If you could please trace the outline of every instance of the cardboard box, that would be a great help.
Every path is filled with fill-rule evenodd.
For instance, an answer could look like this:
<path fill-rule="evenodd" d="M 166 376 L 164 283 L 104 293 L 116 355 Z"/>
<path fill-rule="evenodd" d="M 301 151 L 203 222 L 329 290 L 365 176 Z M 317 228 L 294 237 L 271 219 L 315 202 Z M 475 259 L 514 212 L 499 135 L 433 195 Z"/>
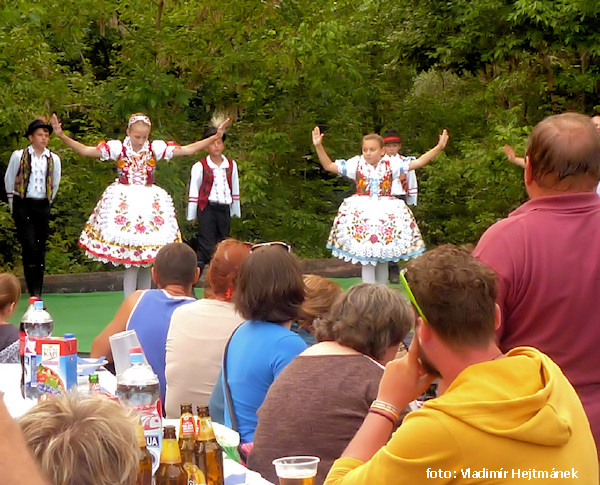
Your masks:
<path fill-rule="evenodd" d="M 64 393 L 70 389 L 77 387 L 77 342 L 76 338 L 53 337 L 42 337 L 36 340 L 36 355 L 38 390 L 40 398 L 44 395 L 59 395 Z"/>

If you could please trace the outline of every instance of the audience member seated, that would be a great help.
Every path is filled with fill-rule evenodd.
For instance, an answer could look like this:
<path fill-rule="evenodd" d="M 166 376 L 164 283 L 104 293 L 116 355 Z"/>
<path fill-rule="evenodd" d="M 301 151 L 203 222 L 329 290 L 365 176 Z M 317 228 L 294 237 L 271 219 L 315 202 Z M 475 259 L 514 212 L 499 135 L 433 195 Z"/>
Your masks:
<path fill-rule="evenodd" d="M 7 273 L 0 273 L 0 363 L 19 363 L 19 331 L 17 327 L 8 322 L 8 318 L 13 314 L 21 296 L 21 289 L 18 279 L 11 274 Z"/>
<path fill-rule="evenodd" d="M 415 317 L 410 303 L 398 292 L 382 285 L 360 284 L 353 287 L 336 301 L 328 315 L 314 323 L 318 343 L 305 351 L 288 365 L 272 384 L 258 413 L 258 424 L 254 437 L 254 445 L 248 459 L 248 467 L 259 472 L 268 480 L 274 483 L 278 481 L 272 461 L 279 457 L 301 455 L 318 456 L 320 460 L 316 484 L 322 484 L 332 464 L 341 454 L 361 425 L 377 395 L 379 385 L 386 363 L 395 357 L 399 345 L 413 324 Z"/>
<path fill-rule="evenodd" d="M 243 318 L 235 309 L 233 302 L 236 290 L 239 269 L 249 254 L 251 245 L 231 239 L 219 243 L 207 271 L 206 280 L 205 298 L 174 310 L 166 343 L 166 412 L 167 418 L 178 418 L 180 414 L 180 404 L 188 402 L 197 405 L 207 405 L 221 368 L 224 348 L 233 331 L 243 322 Z"/>
<path fill-rule="evenodd" d="M 520 347 L 503 354 L 496 342 L 496 329 L 500 323 L 501 315 L 496 300 L 495 273 L 465 250 L 451 245 L 443 245 L 407 263 L 405 278 L 412 292 L 412 301 L 419 314 L 408 355 L 387 365 L 380 384 L 377 400 L 354 438 L 328 474 L 325 485 L 454 483 L 485 484 L 493 483 L 530 484 L 534 478 L 541 483 L 553 483 L 555 478 L 589 484 L 598 484 L 598 461 L 589 423 L 577 394 L 558 366 L 546 355 L 532 347 Z M 421 408 L 408 414 L 396 432 L 390 437 L 399 410 L 422 393 L 439 376 L 438 396 L 425 402 Z"/>
<path fill-rule="evenodd" d="M 253 246 L 252 251 L 240 269 L 237 292 L 235 296 L 235 308 L 246 320 L 233 334 L 226 348 L 222 381 L 225 395 L 225 424 L 239 432 L 243 444 L 252 442 L 258 419 L 256 414 L 264 399 L 271 384 L 284 368 L 307 347 L 302 338 L 289 329 L 298 316 L 304 299 L 304 283 L 299 262 L 285 243 L 267 243 Z M 230 391 L 232 412 L 228 410 L 227 387 Z"/>
<path fill-rule="evenodd" d="M 0 396 L 0 471 L 1 481 L 3 485 L 19 485 L 23 484 L 34 485 L 50 485 L 50 481 L 43 475 L 40 468 L 27 445 L 22 432 L 17 423 L 11 416 L 2 398 Z"/>
<path fill-rule="evenodd" d="M 314 336 L 313 322 L 317 319 L 325 315 L 331 308 L 336 299 L 343 293 L 342 287 L 336 282 L 318 275 L 304 275 L 305 293 L 305 299 L 302 305 L 300 314 L 296 322 L 292 326 L 292 330 L 302 337 L 307 345 L 313 345 L 317 342 Z"/>
<path fill-rule="evenodd" d="M 69 393 L 39 403 L 17 420 L 29 447 L 41 468 L 54 485 L 130 485 L 136 483 L 139 455 L 139 448 L 136 433 L 137 418 L 119 404 L 103 396 Z"/>
<path fill-rule="evenodd" d="M 166 340 L 173 312 L 180 306 L 197 301 L 189 296 L 192 291 L 192 287 L 198 279 L 200 271 L 197 267 L 195 252 L 187 245 L 182 243 L 170 243 L 161 248 L 156 257 L 152 271 L 152 277 L 158 288 L 149 290 L 137 290 L 125 299 L 114 318 L 101 333 L 93 341 L 90 356 L 95 357 L 106 356 L 107 360 L 112 361 L 112 355 L 109 340 L 110 335 L 126 330 L 135 330 L 147 360 L 159 379 L 161 400 L 164 407 L 166 386 L 165 376 Z"/>

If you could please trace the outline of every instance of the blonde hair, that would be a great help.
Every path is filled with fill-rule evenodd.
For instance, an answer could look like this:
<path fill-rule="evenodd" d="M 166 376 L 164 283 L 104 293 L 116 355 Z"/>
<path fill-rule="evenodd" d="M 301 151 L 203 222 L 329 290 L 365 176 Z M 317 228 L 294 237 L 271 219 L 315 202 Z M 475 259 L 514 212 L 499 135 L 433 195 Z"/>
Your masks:
<path fill-rule="evenodd" d="M 376 360 L 382 360 L 387 349 L 400 344 L 410 330 L 415 320 L 415 316 L 411 305 L 405 297 L 398 292 L 383 285 L 362 283 L 354 286 L 335 302 L 327 316 L 314 323 L 317 341 L 335 341 L 345 346 L 356 350 Z"/>
<path fill-rule="evenodd" d="M 338 297 L 344 293 L 340 284 L 329 279 L 315 275 L 304 275 L 305 293 L 305 300 L 301 307 L 300 315 L 297 320 L 300 327 L 305 329 L 312 333 L 314 331 L 313 326 L 313 322 L 317 319 L 323 317 L 329 310 Z"/>
<path fill-rule="evenodd" d="M 17 304 L 21 296 L 21 287 L 17 278 L 9 273 L 0 273 L 0 311 L 4 311 L 8 305 L 13 303 Z"/>
<path fill-rule="evenodd" d="M 378 142 L 381 148 L 384 148 L 385 144 L 383 137 L 378 134 L 374 133 L 372 133 L 364 136 L 362 140 L 363 143 L 368 140 L 374 140 Z"/>
<path fill-rule="evenodd" d="M 71 392 L 64 395 L 39 403 L 17 420 L 20 425 L 28 445 L 42 469 L 55 485 L 127 485 L 135 483 L 137 474 L 139 457 L 139 447 L 136 432 L 138 418 L 119 404 L 103 396 L 97 395 L 85 395 Z"/>

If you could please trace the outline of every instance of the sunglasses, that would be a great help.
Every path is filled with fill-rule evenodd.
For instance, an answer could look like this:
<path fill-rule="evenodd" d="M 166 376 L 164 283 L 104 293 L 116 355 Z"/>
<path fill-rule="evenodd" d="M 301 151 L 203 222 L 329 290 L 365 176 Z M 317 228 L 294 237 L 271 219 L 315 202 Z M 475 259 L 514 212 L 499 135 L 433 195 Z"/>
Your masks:
<path fill-rule="evenodd" d="M 405 277 L 406 268 L 400 272 L 400 280 L 401 284 L 405 291 L 408 297 L 411 302 L 416 308 L 418 313 L 425 323 L 428 324 L 427 318 L 425 316 L 422 310 L 417 302 L 411 289 Z"/>
<path fill-rule="evenodd" d="M 275 242 L 270 242 L 255 244 L 251 246 L 250 251 L 251 252 L 261 247 L 274 246 L 279 246 L 287 250 L 287 252 L 291 252 L 291 246 L 284 242 L 280 241 L 273 241 Z"/>

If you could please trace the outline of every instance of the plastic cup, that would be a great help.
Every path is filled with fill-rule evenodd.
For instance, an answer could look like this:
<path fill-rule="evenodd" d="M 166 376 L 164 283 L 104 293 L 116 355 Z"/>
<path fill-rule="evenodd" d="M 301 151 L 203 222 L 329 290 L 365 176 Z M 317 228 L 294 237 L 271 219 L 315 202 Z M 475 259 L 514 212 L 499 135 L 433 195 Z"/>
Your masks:
<path fill-rule="evenodd" d="M 135 330 L 125 330 L 109 337 L 109 340 L 112 352 L 116 375 L 120 375 L 130 366 L 129 353 L 130 349 L 134 347 L 141 347 Z M 147 362 L 144 355 L 144 362 L 147 363 Z"/>
<path fill-rule="evenodd" d="M 316 477 L 318 465 L 320 458 L 312 456 L 293 456 L 291 457 L 285 457 L 277 459 L 272 462 L 275 467 L 277 475 L 279 479 L 280 485 L 314 485 Z"/>

